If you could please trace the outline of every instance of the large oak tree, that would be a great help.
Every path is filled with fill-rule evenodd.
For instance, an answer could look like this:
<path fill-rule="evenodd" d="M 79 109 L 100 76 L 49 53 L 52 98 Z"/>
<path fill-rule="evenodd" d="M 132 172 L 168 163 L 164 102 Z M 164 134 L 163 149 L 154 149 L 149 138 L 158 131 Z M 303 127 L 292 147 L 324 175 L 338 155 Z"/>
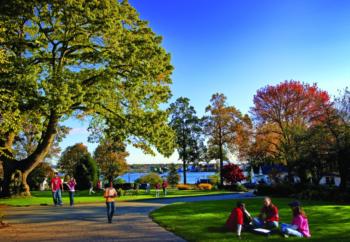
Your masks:
<path fill-rule="evenodd" d="M 9 185 L 12 174 L 17 170 L 21 172 L 25 192 L 29 195 L 29 188 L 25 181 L 28 175 L 47 155 L 55 139 L 60 122 L 69 118 L 88 118 L 94 138 L 99 139 L 107 134 L 120 140 L 129 142 L 151 153 L 153 145 L 161 154 L 170 155 L 173 149 L 173 133 L 166 123 L 168 114 L 159 108 L 159 104 L 166 102 L 170 95 L 171 73 L 173 68 L 170 63 L 170 56 L 161 46 L 161 38 L 150 29 L 146 21 L 140 19 L 136 10 L 126 1 L 104 0 L 95 1 L 79 0 L 62 1 L 58 0 L 38 1 L 10 0 L 0 5 L 0 43 L 1 53 L 6 55 L 6 63 L 1 64 L 0 82 L 1 108 L 0 146 L 4 172 L 4 187 L 2 195 L 9 195 Z M 40 133 L 40 138 L 34 150 L 23 159 L 16 159 L 13 153 L 13 142 L 22 130 L 25 123 L 35 124 Z"/>

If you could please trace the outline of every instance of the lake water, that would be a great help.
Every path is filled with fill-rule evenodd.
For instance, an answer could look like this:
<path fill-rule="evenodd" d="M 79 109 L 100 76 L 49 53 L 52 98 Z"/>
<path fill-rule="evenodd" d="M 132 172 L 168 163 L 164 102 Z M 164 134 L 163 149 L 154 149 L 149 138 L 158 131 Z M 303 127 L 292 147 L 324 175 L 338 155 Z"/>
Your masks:
<path fill-rule="evenodd" d="M 187 177 L 187 183 L 190 184 L 194 184 L 200 179 L 208 179 L 208 177 L 215 174 L 215 172 L 188 172 L 186 173 Z M 129 183 L 133 183 L 134 181 L 140 177 L 145 175 L 149 173 L 126 173 L 120 177 Z M 181 182 L 179 183 L 183 183 L 183 176 L 182 172 L 178 174 L 181 176 Z M 166 177 L 167 175 L 167 173 L 163 173 L 165 174 L 160 174 L 161 177 Z"/>

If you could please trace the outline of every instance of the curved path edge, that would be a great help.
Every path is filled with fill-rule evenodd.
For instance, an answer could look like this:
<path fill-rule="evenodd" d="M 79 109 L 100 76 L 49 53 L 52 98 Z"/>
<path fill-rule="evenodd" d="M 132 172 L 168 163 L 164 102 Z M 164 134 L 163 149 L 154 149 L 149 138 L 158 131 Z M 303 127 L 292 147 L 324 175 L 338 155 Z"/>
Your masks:
<path fill-rule="evenodd" d="M 166 241 L 183 242 L 184 240 L 156 224 L 149 216 L 149 212 L 166 205 L 178 202 L 188 202 L 235 199 L 244 199 L 254 197 L 252 193 L 247 193 L 240 193 L 216 195 L 192 197 L 185 197 L 154 199 L 126 202 L 118 202 L 114 219 L 112 224 L 107 223 L 105 204 L 101 203 L 87 204 L 80 204 L 75 207 L 32 206 L 28 207 L 6 207 L 5 214 L 5 222 L 10 223 L 10 226 L 0 229 L 1 241 L 70 241 L 74 242 L 81 241 L 140 241 L 144 242 L 151 241 Z"/>

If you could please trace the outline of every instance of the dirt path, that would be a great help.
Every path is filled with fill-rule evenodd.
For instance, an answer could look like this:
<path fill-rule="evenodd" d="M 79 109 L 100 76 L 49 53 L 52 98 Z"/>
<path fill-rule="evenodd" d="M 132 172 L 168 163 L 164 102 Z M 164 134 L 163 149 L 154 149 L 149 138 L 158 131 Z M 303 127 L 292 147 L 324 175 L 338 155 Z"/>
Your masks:
<path fill-rule="evenodd" d="M 167 204 L 178 202 L 187 202 L 209 200 L 213 200 L 232 199 L 253 196 L 249 193 L 244 194 L 234 194 L 183 198 L 147 200 L 136 202 L 121 202 L 117 203 L 117 212 L 112 224 L 107 223 L 105 204 L 80 204 L 73 208 L 67 207 L 40 206 L 22 207 L 7 207 L 5 211 L 6 217 L 6 222 L 11 224 L 11 226 L 0 229 L 0 241 L 104 241 L 140 241 L 144 242 L 149 241 L 185 241 L 159 226 L 150 219 L 148 215 L 151 211 Z"/>

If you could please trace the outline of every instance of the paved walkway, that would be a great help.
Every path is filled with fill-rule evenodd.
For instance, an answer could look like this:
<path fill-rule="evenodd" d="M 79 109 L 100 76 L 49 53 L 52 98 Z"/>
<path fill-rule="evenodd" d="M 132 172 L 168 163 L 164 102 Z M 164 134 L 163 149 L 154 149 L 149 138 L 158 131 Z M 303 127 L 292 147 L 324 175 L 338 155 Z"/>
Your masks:
<path fill-rule="evenodd" d="M 241 194 L 232 194 L 192 197 L 147 200 L 131 202 L 117 202 L 117 212 L 112 224 L 107 224 L 105 204 L 80 204 L 73 208 L 67 207 L 40 206 L 22 207 L 6 207 L 6 222 L 11 224 L 11 226 L 0 229 L 0 241 L 80 241 L 140 241 L 144 242 L 151 241 L 170 241 L 179 242 L 184 240 L 167 231 L 152 221 L 148 215 L 151 211 L 165 205 L 177 202 L 188 202 L 229 199 L 246 198 L 253 197 L 252 193 L 245 193 Z"/>

